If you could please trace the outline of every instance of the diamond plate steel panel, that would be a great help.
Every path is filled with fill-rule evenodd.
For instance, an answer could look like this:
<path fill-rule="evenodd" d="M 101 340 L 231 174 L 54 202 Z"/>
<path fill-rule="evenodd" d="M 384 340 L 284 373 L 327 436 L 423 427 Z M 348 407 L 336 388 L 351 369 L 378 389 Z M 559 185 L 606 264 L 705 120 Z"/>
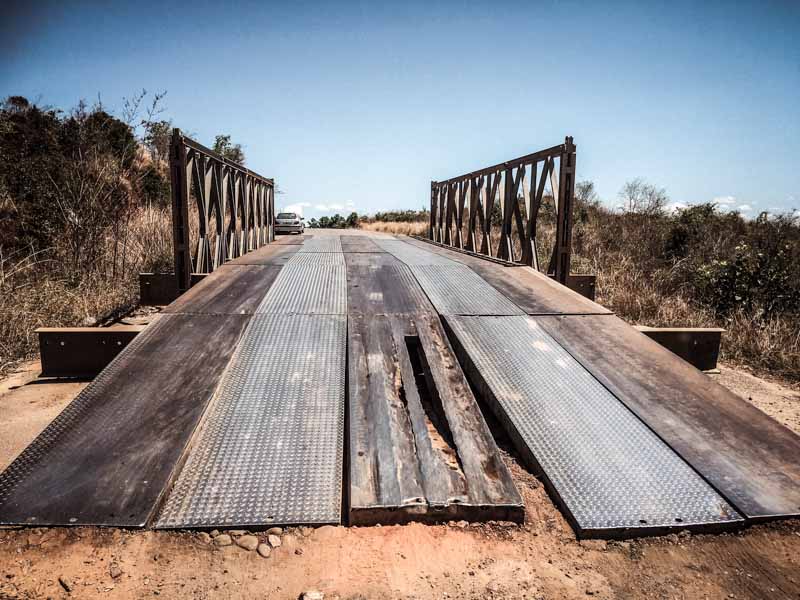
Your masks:
<path fill-rule="evenodd" d="M 523 311 L 471 269 L 467 266 L 414 245 L 398 240 L 375 240 L 379 246 L 409 266 L 419 283 L 438 312 L 444 315 L 523 315 Z"/>
<path fill-rule="evenodd" d="M 383 250 L 390 253 L 403 262 L 410 266 L 431 265 L 457 265 L 458 263 L 445 257 L 397 239 L 379 239 L 377 238 L 373 240 Z"/>
<path fill-rule="evenodd" d="M 312 239 L 306 240 L 301 248 L 300 247 L 299 253 L 322 253 L 327 252 L 342 253 L 342 248 L 339 235 L 315 235 Z"/>
<path fill-rule="evenodd" d="M 345 261 L 344 254 L 339 252 L 298 252 L 288 261 L 288 265 L 308 264 L 331 265 L 346 265 Z"/>
<path fill-rule="evenodd" d="M 306 314 L 346 314 L 346 265 L 306 264 L 294 264 L 283 267 L 277 278 L 257 309 L 255 313 Z M 311 254 L 312 257 L 318 257 L 322 254 Z"/>
<path fill-rule="evenodd" d="M 446 321 L 494 397 L 500 410 L 546 475 L 579 531 L 584 533 L 634 529 L 652 529 L 733 523 L 741 520 L 733 508 L 704 481 L 678 456 L 530 318 L 525 316 L 497 317 L 470 317 L 452 316 Z"/>
<path fill-rule="evenodd" d="M 444 315 L 523 315 L 523 311 L 467 266 L 452 263 L 448 265 L 419 265 L 411 267 L 412 272 L 438 312 Z"/>
<path fill-rule="evenodd" d="M 159 528 L 247 526 L 254 525 L 339 523 L 341 518 L 344 420 L 344 388 L 346 344 L 346 316 L 320 315 L 254 315 L 251 320 L 205 420 L 196 436 L 187 460 L 157 522 Z"/>

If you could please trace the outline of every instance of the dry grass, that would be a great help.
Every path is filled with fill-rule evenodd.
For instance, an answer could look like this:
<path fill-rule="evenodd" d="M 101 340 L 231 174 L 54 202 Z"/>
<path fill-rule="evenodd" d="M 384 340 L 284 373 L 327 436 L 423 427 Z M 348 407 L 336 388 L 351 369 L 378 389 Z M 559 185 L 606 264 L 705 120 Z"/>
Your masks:
<path fill-rule="evenodd" d="M 168 209 L 143 207 L 134 210 L 119 234 L 118 244 L 109 233 L 104 239 L 104 268 L 90 273 L 77 276 L 66 269 L 57 248 L 22 256 L 18 255 L 0 256 L 0 373 L 6 371 L 20 360 L 36 356 L 38 352 L 38 343 L 35 332 L 37 327 L 78 326 L 91 325 L 111 314 L 134 305 L 138 300 L 138 273 L 142 271 L 161 270 L 165 267 L 171 268 L 172 258 L 171 217 Z"/>
<path fill-rule="evenodd" d="M 364 230 L 394 234 L 411 235 L 425 235 L 428 228 L 428 222 L 397 222 L 375 221 L 373 222 L 363 222 L 359 224 L 359 228 Z"/>
<path fill-rule="evenodd" d="M 774 315 L 765 320 L 740 308 L 722 319 L 698 302 L 694 288 L 684 282 L 683 263 L 654 267 L 645 258 L 651 254 L 654 234 L 648 227 L 633 227 L 609 235 L 607 216 L 602 215 L 575 224 L 573 271 L 597 274 L 597 300 L 631 323 L 651 326 L 724 327 L 722 358 L 757 370 L 800 382 L 800 320 L 791 315 Z M 76 279 L 57 258 L 58 248 L 26 256 L 0 256 L 0 372 L 21 359 L 35 356 L 38 348 L 34 330 L 42 326 L 76 326 L 94 323 L 109 314 L 134 304 L 138 298 L 138 272 L 171 270 L 172 264 L 171 217 L 168 209 L 144 207 L 133 210 L 116 240 L 109 233 L 104 240 L 105 268 Z M 428 222 L 373 222 L 359 224 L 364 230 L 407 235 L 426 235 Z M 540 263 L 546 266 L 548 248 L 553 236 L 552 225 L 545 221 L 540 228 Z M 497 248 L 497 234 L 493 230 L 492 245 Z M 513 241 L 519 253 L 519 241 Z"/>
<path fill-rule="evenodd" d="M 617 216 L 601 211 L 587 220 L 575 224 L 572 271 L 576 273 L 592 273 L 597 275 L 597 301 L 607 307 L 632 324 L 660 327 L 722 327 L 726 329 L 721 350 L 721 359 L 751 368 L 762 374 L 777 376 L 792 381 L 800 381 L 800 321 L 793 315 L 775 315 L 764 320 L 742 308 L 725 317 L 716 317 L 714 311 L 698 302 L 695 291 L 686 281 L 683 263 L 653 266 L 652 256 L 663 232 L 655 231 L 664 224 L 643 222 L 623 223 L 621 231 L 609 234 L 609 227 Z M 428 223 L 381 222 L 368 224 L 364 228 L 391 233 L 426 235 Z M 539 259 L 543 269 L 547 266 L 554 236 L 554 225 L 546 219 L 539 228 Z M 491 231 L 491 242 L 495 255 L 499 242 L 497 227 Z M 513 238 L 515 253 L 520 254 L 519 239 Z"/>

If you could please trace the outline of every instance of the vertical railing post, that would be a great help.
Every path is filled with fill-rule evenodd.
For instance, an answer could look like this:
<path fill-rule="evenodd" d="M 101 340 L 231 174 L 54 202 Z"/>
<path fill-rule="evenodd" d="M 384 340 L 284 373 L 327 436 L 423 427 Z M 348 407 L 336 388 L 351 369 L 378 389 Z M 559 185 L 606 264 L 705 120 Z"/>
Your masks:
<path fill-rule="evenodd" d="M 435 236 L 436 222 L 437 200 L 436 195 L 437 193 L 435 181 L 431 181 L 430 213 L 429 216 L 429 227 L 428 238 L 434 241 L 437 241 Z"/>
<path fill-rule="evenodd" d="M 513 203 L 517 201 L 513 189 L 513 166 L 509 165 L 504 171 L 503 181 L 504 185 L 502 202 L 501 206 L 502 212 L 501 232 L 500 245 L 498 257 L 505 260 L 512 261 L 513 257 L 511 220 L 513 209 Z"/>
<path fill-rule="evenodd" d="M 190 231 L 188 211 L 189 190 L 186 169 L 186 150 L 180 130 L 176 127 L 173 131 L 170 149 L 170 173 L 172 193 L 172 209 L 173 231 L 174 266 L 178 292 L 182 293 L 190 288 L 192 265 L 190 243 Z"/>
<path fill-rule="evenodd" d="M 559 163 L 558 213 L 556 235 L 556 250 L 554 276 L 557 281 L 566 285 L 570 272 L 573 204 L 574 196 L 574 182 L 576 155 L 576 148 L 573 142 L 573 138 L 568 136 L 565 140 Z"/>

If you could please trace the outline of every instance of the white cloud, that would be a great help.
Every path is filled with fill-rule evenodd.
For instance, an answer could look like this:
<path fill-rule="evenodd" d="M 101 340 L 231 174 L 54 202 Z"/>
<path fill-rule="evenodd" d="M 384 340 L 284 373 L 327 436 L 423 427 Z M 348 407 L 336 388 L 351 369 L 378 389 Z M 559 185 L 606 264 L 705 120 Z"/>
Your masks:
<path fill-rule="evenodd" d="M 735 197 L 731 196 L 720 196 L 715 198 L 711 201 L 721 206 L 729 206 L 735 204 L 737 201 Z"/>
<path fill-rule="evenodd" d="M 328 212 L 343 211 L 346 207 L 352 207 L 354 206 L 351 202 L 346 205 L 335 203 L 331 203 L 329 204 L 316 204 L 314 207 L 316 211 L 323 212 Z"/>
<path fill-rule="evenodd" d="M 753 210 L 751 205 L 747 204 L 742 204 L 736 207 L 736 209 L 740 212 L 750 212 Z"/>
<path fill-rule="evenodd" d="M 311 204 L 306 202 L 300 202 L 284 206 L 279 212 L 292 212 L 297 214 L 301 216 L 303 215 L 303 209 L 306 208 L 311 207 Z"/>

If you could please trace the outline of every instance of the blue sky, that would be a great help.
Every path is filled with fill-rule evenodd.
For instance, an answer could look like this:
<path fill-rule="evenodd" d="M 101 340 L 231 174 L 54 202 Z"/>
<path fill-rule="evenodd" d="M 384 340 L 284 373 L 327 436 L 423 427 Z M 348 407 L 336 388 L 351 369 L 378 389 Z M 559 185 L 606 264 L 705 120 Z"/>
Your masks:
<path fill-rule="evenodd" d="M 244 146 L 250 168 L 276 179 L 283 192 L 277 206 L 300 205 L 307 216 L 354 210 L 362 213 L 395 208 L 419 208 L 428 203 L 430 180 L 446 178 L 556 144 L 572 134 L 578 147 L 578 178 L 594 181 L 603 200 L 614 206 L 624 181 L 640 176 L 665 189 L 677 205 L 717 200 L 725 207 L 753 215 L 762 210 L 789 211 L 800 207 L 800 2 L 607 3 L 551 2 L 404 2 L 400 3 L 240 2 L 35 3 L 10 1 L 0 11 L 0 95 L 19 94 L 63 109 L 100 94 L 106 106 L 119 110 L 122 98 L 142 90 L 166 90 L 166 116 L 208 145 L 216 133 L 227 133 Z"/>

